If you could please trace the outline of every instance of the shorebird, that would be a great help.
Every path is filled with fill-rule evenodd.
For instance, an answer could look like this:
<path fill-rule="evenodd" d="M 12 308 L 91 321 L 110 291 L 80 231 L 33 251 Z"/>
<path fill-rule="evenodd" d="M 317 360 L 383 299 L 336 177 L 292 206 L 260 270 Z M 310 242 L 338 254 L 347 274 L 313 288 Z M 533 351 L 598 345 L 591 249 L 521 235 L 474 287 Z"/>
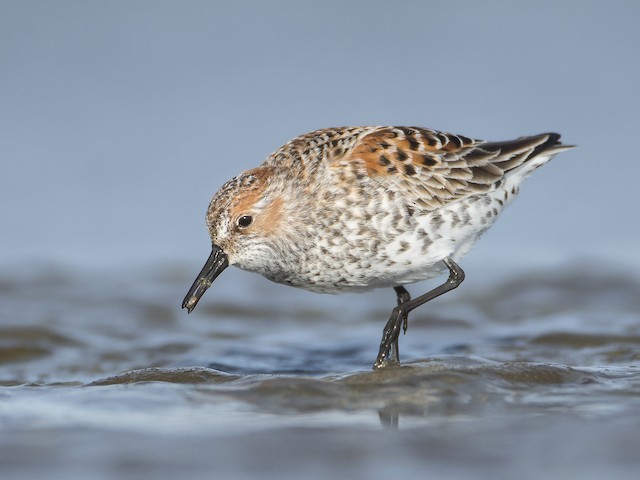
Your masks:
<path fill-rule="evenodd" d="M 260 274 L 275 282 L 321 293 L 354 292 L 393 286 L 397 296 L 397 303 L 384 329 L 374 368 L 399 363 L 398 337 L 401 329 L 406 332 L 410 311 L 459 286 L 465 275 L 457 263 L 492 224 L 517 193 L 522 181 L 556 154 L 573 147 L 561 144 L 557 133 L 546 133 L 507 141 L 489 142 L 418 127 L 390 127 L 378 126 L 321 129 L 295 138 L 274 152 L 258 167 L 244 172 L 225 183 L 213 197 L 206 213 L 206 222 L 212 242 L 211 254 L 186 296 L 182 306 L 190 313 L 218 275 L 229 265 Z M 413 300 L 404 285 L 435 277 L 447 271 L 450 275 L 444 283 Z"/>

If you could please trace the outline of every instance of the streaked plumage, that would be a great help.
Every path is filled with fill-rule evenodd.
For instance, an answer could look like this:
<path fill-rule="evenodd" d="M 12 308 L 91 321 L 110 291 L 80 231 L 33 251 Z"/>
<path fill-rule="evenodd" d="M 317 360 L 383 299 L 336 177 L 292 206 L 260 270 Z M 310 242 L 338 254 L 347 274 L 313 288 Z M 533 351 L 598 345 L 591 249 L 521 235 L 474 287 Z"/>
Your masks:
<path fill-rule="evenodd" d="M 568 147 L 560 144 L 558 134 L 549 133 L 503 142 L 488 142 L 417 127 L 344 127 L 315 131 L 295 138 L 271 154 L 261 166 L 245 172 L 227 182 L 214 196 L 207 212 L 206 221 L 219 263 L 223 251 L 226 263 L 263 275 L 276 282 L 323 293 L 335 293 L 385 287 L 396 287 L 400 303 L 407 299 L 399 286 L 437 276 L 460 259 L 492 224 L 506 205 L 517 193 L 519 185 L 531 172 Z M 204 291 L 225 265 L 218 263 L 214 273 L 202 271 L 182 305 L 191 311 Z M 397 334 L 385 348 L 395 347 L 395 352 L 381 352 L 376 366 L 397 358 Z M 400 317 L 406 327 L 407 310 Z"/>

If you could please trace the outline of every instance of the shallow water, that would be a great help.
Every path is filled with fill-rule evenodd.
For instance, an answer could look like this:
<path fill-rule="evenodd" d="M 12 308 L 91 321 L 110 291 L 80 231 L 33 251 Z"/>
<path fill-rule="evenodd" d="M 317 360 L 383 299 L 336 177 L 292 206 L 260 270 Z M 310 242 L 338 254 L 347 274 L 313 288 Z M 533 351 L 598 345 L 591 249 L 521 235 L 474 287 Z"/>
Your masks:
<path fill-rule="evenodd" d="M 371 371 L 382 327 L 395 300 L 393 291 L 339 297 L 315 295 L 268 283 L 256 276 L 230 271 L 216 281 L 193 314 L 188 316 L 178 307 L 198 268 L 172 265 L 156 268 L 85 272 L 58 266 L 32 266 L 0 273 L 0 464 L 3 478 L 202 478 L 411 478 L 635 478 L 640 460 L 640 284 L 635 277 L 599 266 L 589 269 L 565 264 L 554 272 L 529 270 L 502 280 L 495 276 L 469 283 L 411 314 L 408 333 L 400 339 L 402 367 Z M 415 294 L 431 285 L 409 287 Z"/>

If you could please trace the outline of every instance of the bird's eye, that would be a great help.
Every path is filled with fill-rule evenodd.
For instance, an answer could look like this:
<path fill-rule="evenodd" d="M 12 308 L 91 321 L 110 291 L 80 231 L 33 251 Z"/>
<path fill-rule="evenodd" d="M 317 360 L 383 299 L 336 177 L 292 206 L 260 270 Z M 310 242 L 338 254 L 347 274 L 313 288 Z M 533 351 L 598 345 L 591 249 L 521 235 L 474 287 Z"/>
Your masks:
<path fill-rule="evenodd" d="M 243 215 L 238 218 L 237 223 L 238 227 L 243 228 L 248 228 L 253 222 L 253 217 L 250 215 Z"/>

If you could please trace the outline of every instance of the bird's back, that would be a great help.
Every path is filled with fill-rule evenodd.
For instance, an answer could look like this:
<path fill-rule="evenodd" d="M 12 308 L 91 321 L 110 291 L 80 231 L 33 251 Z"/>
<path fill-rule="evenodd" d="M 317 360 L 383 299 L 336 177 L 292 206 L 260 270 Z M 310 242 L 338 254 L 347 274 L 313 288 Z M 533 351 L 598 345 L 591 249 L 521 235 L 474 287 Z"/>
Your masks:
<path fill-rule="evenodd" d="M 527 164 L 520 172 L 525 176 L 560 151 L 570 148 L 559 143 L 560 134 L 548 133 L 500 142 L 487 142 L 453 134 L 417 127 L 341 127 L 324 129 L 302 135 L 284 145 L 268 157 L 264 164 L 286 170 L 289 175 L 314 175 L 328 167 L 339 177 L 348 179 L 350 174 L 360 181 L 371 180 L 391 190 L 396 190 L 422 210 L 432 211 L 449 203 L 474 194 L 490 191 L 512 172 Z"/>
<path fill-rule="evenodd" d="M 281 172 L 284 190 L 292 185 L 299 200 L 303 213 L 298 220 L 308 228 L 302 230 L 296 246 L 296 259 L 287 267 L 288 277 L 273 280 L 312 290 L 330 292 L 365 289 L 410 283 L 435 276 L 442 270 L 441 260 L 447 257 L 458 259 L 467 252 L 483 232 L 491 226 L 506 205 L 518 191 L 519 184 L 536 168 L 545 163 L 557 153 L 568 148 L 560 143 L 558 134 L 548 133 L 502 142 L 487 142 L 466 137 L 417 127 L 343 127 L 319 130 L 297 137 L 269 156 L 264 164 Z"/>

